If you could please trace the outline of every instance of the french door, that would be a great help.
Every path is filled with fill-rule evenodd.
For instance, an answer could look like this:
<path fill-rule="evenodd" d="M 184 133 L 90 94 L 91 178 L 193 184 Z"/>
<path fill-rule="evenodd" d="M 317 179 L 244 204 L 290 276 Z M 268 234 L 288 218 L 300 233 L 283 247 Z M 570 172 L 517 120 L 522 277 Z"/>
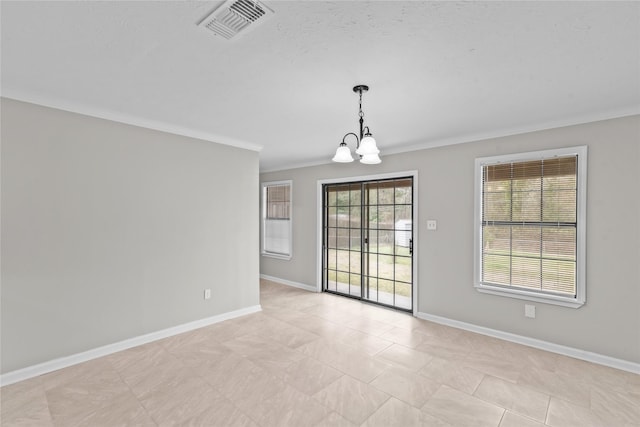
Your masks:
<path fill-rule="evenodd" d="M 322 276 L 323 290 L 407 311 L 413 310 L 413 177 L 330 184 L 323 184 L 323 259 Z"/>

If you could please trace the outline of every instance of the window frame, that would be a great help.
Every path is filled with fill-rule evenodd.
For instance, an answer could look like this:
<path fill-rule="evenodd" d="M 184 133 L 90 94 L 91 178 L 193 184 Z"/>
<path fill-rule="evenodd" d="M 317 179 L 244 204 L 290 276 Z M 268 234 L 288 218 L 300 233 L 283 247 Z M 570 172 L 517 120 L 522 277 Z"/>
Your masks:
<path fill-rule="evenodd" d="M 261 249 L 261 255 L 267 257 L 286 260 L 291 260 L 293 253 L 293 184 L 292 180 L 280 180 L 278 181 L 271 181 L 261 183 Z M 269 187 L 283 186 L 288 184 L 289 190 L 289 213 L 288 226 L 289 230 L 288 253 L 282 253 L 269 251 L 265 249 L 266 236 L 267 206 L 267 191 Z"/>
<path fill-rule="evenodd" d="M 587 181 L 587 145 L 570 147 L 476 158 L 475 163 L 474 214 L 474 286 L 478 292 L 506 297 L 574 308 L 578 308 L 585 304 L 586 300 L 586 211 Z M 503 163 L 520 162 L 552 159 L 557 157 L 577 155 L 576 187 L 576 223 L 576 295 L 568 297 L 519 288 L 512 288 L 482 283 L 482 252 L 483 176 L 483 167 Z"/>

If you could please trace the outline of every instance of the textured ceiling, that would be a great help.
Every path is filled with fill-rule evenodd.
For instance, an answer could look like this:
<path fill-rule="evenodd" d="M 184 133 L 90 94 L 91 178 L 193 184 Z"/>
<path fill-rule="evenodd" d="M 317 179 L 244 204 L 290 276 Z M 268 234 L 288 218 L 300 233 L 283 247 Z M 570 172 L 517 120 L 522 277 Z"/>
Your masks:
<path fill-rule="evenodd" d="M 3 96 L 249 148 L 261 147 L 260 160 L 262 171 L 329 161 L 344 133 L 357 131 L 357 96 L 350 89 L 356 84 L 367 84 L 372 88 L 363 98 L 364 117 L 384 155 L 409 149 L 447 144 L 640 112 L 640 2 L 374 2 L 274 1 L 266 3 L 276 14 L 249 33 L 231 41 L 216 37 L 195 25 L 222 2 L 170 1 L 0 2 L 2 26 L 1 88 Z"/>

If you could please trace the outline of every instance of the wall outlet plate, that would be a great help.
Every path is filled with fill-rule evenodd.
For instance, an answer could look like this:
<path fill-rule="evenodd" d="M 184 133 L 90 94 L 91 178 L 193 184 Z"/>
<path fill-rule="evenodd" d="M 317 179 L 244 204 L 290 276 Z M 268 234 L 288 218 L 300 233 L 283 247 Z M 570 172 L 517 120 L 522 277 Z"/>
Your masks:
<path fill-rule="evenodd" d="M 525 317 L 531 318 L 535 318 L 536 316 L 536 314 L 535 305 L 533 305 L 525 304 Z"/>

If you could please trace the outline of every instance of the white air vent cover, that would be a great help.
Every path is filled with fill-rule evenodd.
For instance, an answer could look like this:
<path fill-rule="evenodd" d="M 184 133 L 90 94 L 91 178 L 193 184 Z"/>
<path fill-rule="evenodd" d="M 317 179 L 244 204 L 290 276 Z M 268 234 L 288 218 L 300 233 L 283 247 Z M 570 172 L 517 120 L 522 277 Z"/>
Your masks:
<path fill-rule="evenodd" d="M 274 13 L 273 11 L 257 0 L 227 0 L 213 12 L 202 20 L 198 25 L 212 32 L 216 35 L 229 39 L 233 38 L 239 34 L 245 34 Z"/>

